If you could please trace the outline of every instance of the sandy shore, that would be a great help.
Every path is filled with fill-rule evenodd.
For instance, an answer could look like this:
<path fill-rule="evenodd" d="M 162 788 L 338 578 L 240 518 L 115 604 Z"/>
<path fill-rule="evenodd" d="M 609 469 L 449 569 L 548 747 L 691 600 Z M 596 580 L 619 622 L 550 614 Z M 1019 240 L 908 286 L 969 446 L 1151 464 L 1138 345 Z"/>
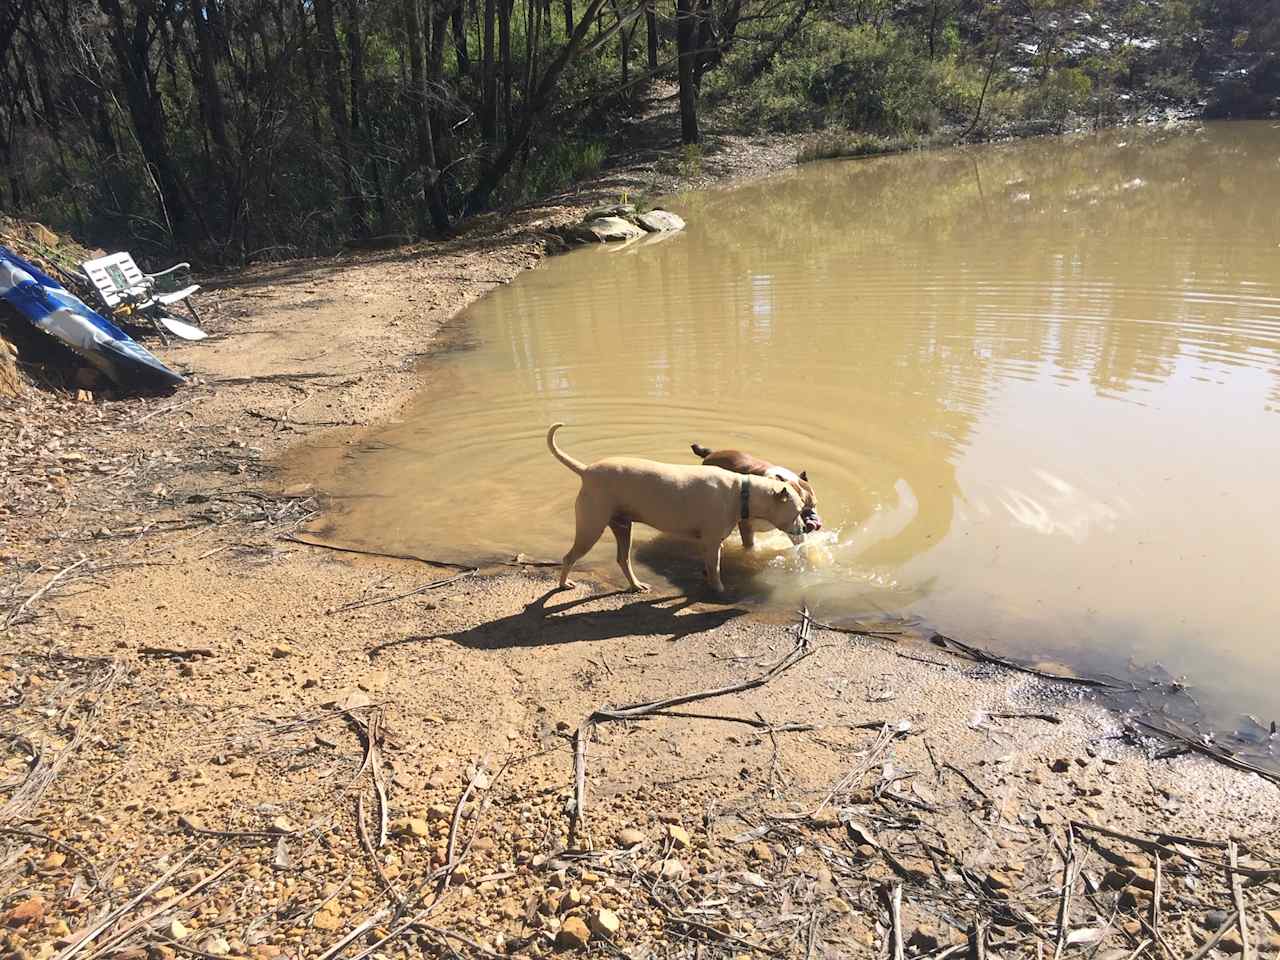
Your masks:
<path fill-rule="evenodd" d="M 1218 950 L 1280 950 L 1280 790 L 1263 778 L 1190 755 L 1152 761 L 1120 720 L 1072 686 L 1044 681 L 893 636 L 859 635 L 768 620 L 698 598 L 618 594 L 610 583 L 554 594 L 550 570 L 512 567 L 473 574 L 311 548 L 289 538 L 323 509 L 323 492 L 280 477 L 278 466 L 300 442 L 339 446 L 399 411 L 423 379 L 415 363 L 461 308 L 542 260 L 546 232 L 623 189 L 667 187 L 659 156 L 612 175 L 564 202 L 479 222 L 458 240 L 340 258 L 257 267 L 216 282 L 205 308 L 215 340 L 157 351 L 195 376 L 195 385 L 163 400 L 77 403 L 36 393 L 4 405 L 5 509 L 0 517 L 3 743 L 0 801 L 0 957 L 199 956 L 309 957 L 543 955 L 562 948 L 623 956 L 784 956 L 983 955 L 1187 956 L 1219 931 Z M 701 176 L 775 169 L 785 149 L 725 140 Z M 748 688 L 618 720 L 598 711 L 744 685 Z"/>

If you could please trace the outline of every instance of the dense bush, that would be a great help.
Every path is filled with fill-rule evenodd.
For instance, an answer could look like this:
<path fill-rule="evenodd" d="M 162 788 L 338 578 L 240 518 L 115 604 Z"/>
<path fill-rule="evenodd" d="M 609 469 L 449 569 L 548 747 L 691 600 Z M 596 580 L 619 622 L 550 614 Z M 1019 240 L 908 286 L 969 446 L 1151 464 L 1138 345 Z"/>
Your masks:
<path fill-rule="evenodd" d="M 930 61 L 892 24 L 843 26 L 832 21 L 817 20 L 810 22 L 766 72 L 744 88 L 740 83 L 741 73 L 750 62 L 750 50 L 729 59 L 726 70 L 717 76 L 712 95 L 722 100 L 732 99 L 744 123 L 778 131 L 800 131 L 831 127 L 854 128 L 881 135 L 926 134 L 948 119 L 958 119 L 976 98 L 975 79 L 980 86 L 981 78 L 961 68 L 954 54 Z"/>

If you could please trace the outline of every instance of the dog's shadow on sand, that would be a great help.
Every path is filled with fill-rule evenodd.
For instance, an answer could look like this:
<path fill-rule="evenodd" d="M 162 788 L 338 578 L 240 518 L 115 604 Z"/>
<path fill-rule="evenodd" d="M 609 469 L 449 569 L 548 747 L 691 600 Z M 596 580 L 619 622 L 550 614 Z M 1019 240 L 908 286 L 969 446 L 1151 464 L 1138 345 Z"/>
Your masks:
<path fill-rule="evenodd" d="M 484 622 L 474 627 L 451 633 L 411 636 L 389 641 L 370 648 L 368 654 L 372 658 L 398 646 L 444 639 L 468 648 L 485 650 L 597 641 L 629 636 L 659 636 L 672 641 L 716 628 L 749 611 L 735 606 L 685 612 L 697 600 L 682 594 L 652 595 L 615 591 L 579 596 L 555 588 L 547 591 L 517 613 Z M 638 599 L 613 609 L 575 609 L 590 603 L 619 595 L 633 596 Z M 552 603 L 556 597 L 565 597 L 564 603 Z"/>

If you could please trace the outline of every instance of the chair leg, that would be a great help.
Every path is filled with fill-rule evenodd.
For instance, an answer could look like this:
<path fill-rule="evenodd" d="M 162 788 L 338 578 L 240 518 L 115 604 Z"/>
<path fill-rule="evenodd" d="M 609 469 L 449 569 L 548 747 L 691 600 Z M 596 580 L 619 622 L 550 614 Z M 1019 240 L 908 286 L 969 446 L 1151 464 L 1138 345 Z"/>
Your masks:
<path fill-rule="evenodd" d="M 169 340 L 165 332 L 164 328 L 160 322 L 160 316 L 158 312 L 150 312 L 149 316 L 154 327 L 164 345 L 169 345 Z"/>

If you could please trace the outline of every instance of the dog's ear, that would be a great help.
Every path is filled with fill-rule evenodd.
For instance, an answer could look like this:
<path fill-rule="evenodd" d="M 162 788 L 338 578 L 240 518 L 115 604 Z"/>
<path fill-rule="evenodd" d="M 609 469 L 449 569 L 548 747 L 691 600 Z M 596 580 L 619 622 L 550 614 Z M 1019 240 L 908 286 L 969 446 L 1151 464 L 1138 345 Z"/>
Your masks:
<path fill-rule="evenodd" d="M 807 471 L 802 470 L 799 474 L 799 478 L 803 481 L 808 482 Z"/>

